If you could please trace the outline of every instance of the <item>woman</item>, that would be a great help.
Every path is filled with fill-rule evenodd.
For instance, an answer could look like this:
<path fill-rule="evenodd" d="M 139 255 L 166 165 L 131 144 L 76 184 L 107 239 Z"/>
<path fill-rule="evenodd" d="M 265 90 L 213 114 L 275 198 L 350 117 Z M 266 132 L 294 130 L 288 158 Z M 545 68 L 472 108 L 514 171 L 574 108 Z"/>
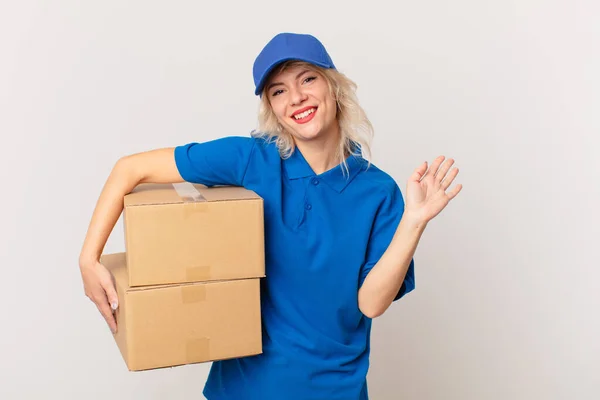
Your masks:
<path fill-rule="evenodd" d="M 214 362 L 203 393 L 209 400 L 228 399 L 292 400 L 323 399 L 364 400 L 368 398 L 366 379 L 369 360 L 369 339 L 372 319 L 383 314 L 392 303 L 414 289 L 414 252 L 426 225 L 461 191 L 461 184 L 446 192 L 459 171 L 439 156 L 428 170 L 426 161 L 408 179 L 406 203 L 398 186 L 391 177 L 367 161 L 371 125 L 355 98 L 353 82 L 338 72 L 324 46 L 314 36 L 284 33 L 274 37 L 259 54 L 254 65 L 255 94 L 261 98 L 260 129 L 248 137 L 227 137 L 203 143 L 194 143 L 127 156 L 117 162 L 104 187 L 93 215 L 80 258 L 80 266 L 86 293 L 96 304 L 113 331 L 117 328 L 111 310 L 119 306 L 109 271 L 97 261 L 108 237 L 122 211 L 124 196 L 141 182 L 172 183 L 186 181 L 208 185 L 236 185 L 255 190 L 265 201 L 266 276 L 261 297 L 264 332 L 263 355 Z"/>

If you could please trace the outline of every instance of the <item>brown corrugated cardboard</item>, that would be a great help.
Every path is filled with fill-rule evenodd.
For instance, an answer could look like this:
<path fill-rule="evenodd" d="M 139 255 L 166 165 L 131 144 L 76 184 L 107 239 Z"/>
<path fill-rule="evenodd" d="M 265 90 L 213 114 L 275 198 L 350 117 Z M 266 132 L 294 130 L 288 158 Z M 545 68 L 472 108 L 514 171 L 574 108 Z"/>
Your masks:
<path fill-rule="evenodd" d="M 119 300 L 119 307 L 116 312 L 118 329 L 114 337 L 129 370 L 136 371 L 255 355 L 262 353 L 262 341 L 260 303 L 260 278 L 224 281 L 132 287 L 128 283 L 125 253 L 104 254 L 100 261 L 114 274 Z"/>
<path fill-rule="evenodd" d="M 124 218 L 125 240 L 129 277 L 129 284 L 133 286 L 263 277 L 265 273 L 263 200 L 252 191 L 239 187 L 211 187 L 184 183 L 180 184 L 141 184 L 124 198 Z"/>

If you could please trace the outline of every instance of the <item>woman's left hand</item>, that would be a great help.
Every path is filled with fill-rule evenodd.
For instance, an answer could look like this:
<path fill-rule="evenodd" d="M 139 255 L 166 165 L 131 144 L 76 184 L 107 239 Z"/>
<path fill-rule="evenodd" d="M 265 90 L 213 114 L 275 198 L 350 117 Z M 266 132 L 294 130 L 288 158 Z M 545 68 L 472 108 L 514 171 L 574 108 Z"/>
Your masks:
<path fill-rule="evenodd" d="M 421 223 L 427 223 L 441 212 L 454 197 L 463 189 L 461 184 L 456 185 L 450 192 L 446 192 L 458 174 L 458 168 L 455 167 L 450 169 L 454 163 L 454 159 L 448 159 L 444 164 L 445 156 L 439 156 L 432 163 L 431 168 L 427 169 L 427 161 L 418 167 L 410 177 L 407 184 L 405 207 L 405 213 L 410 215 Z"/>

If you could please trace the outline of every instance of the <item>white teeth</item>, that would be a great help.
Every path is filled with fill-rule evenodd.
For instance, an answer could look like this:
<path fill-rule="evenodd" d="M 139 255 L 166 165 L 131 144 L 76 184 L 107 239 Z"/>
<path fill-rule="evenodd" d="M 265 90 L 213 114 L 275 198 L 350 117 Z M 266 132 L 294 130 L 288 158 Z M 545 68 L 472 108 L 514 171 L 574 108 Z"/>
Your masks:
<path fill-rule="evenodd" d="M 300 114 L 295 115 L 294 117 L 296 120 L 301 119 L 306 117 L 315 111 L 314 107 Z"/>

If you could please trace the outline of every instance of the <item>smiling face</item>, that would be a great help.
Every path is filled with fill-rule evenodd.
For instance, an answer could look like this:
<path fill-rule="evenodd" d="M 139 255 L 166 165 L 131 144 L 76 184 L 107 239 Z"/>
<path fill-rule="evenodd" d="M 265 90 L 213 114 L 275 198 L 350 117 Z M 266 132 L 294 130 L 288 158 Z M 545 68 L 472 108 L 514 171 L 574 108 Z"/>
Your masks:
<path fill-rule="evenodd" d="M 274 73 L 267 83 L 265 93 L 271 106 L 272 110 L 283 129 L 293 136 L 295 140 L 304 141 L 327 138 L 339 134 L 339 127 L 336 117 L 337 106 L 334 98 L 330 91 L 328 83 L 325 77 L 314 69 L 302 64 L 290 66 L 282 71 Z"/>

